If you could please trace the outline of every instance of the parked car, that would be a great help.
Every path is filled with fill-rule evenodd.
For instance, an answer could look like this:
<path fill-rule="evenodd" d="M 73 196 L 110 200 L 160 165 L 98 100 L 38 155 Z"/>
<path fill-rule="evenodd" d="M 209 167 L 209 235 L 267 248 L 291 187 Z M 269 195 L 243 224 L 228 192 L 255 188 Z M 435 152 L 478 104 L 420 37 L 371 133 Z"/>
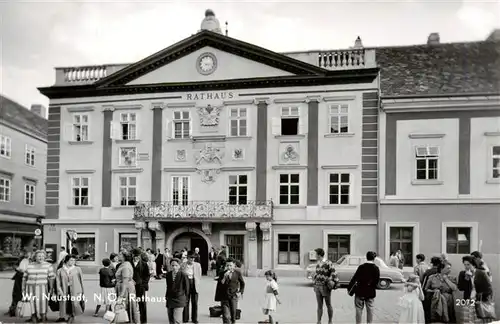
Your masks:
<path fill-rule="evenodd" d="M 361 256 L 344 255 L 335 263 L 335 267 L 340 283 L 344 285 L 348 284 L 356 271 L 359 265 L 366 262 L 366 258 Z M 403 283 L 404 281 L 403 271 L 397 268 L 388 266 L 382 259 L 377 257 L 375 260 L 375 264 L 380 268 L 380 279 L 378 285 L 378 289 L 388 289 L 393 283 Z M 310 264 L 306 269 L 306 274 L 307 278 L 312 280 L 316 268 L 316 264 Z"/>

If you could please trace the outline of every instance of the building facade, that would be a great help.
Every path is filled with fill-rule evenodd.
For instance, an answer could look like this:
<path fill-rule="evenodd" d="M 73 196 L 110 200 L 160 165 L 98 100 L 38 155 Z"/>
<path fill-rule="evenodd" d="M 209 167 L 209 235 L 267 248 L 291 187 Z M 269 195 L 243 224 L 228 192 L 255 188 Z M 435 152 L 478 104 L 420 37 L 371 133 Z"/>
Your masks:
<path fill-rule="evenodd" d="M 47 120 L 40 115 L 3 96 L 0 96 L 0 252 L 2 257 L 18 256 L 23 248 L 32 249 L 34 244 L 35 230 L 41 228 L 41 221 L 45 214 L 45 179 L 47 144 Z M 36 111 L 41 113 L 43 107 L 36 105 Z"/>
<path fill-rule="evenodd" d="M 377 60 L 382 74 L 380 125 L 382 131 L 380 139 L 380 205 L 378 239 L 379 252 L 387 258 L 390 252 L 402 249 L 408 266 L 414 265 L 416 254 L 422 253 L 428 258 L 445 253 L 452 263 L 455 274 L 462 269 L 462 257 L 474 251 L 481 251 L 493 274 L 500 273 L 500 242 L 498 238 L 500 231 L 500 100 L 498 70 L 498 41 L 489 40 L 482 42 L 451 44 L 433 44 L 377 50 Z M 493 275 L 495 290 L 500 289 L 499 277 Z"/>
<path fill-rule="evenodd" d="M 126 246 L 135 245 L 157 249 L 200 248 L 203 256 L 213 247 L 227 246 L 228 254 L 242 261 L 247 272 L 253 275 L 270 268 L 289 273 L 300 273 L 313 259 L 309 252 L 323 246 L 334 260 L 347 253 L 360 254 L 376 246 L 378 181 L 378 99 L 377 70 L 373 50 L 365 50 L 358 41 L 353 49 L 322 52 L 276 53 L 220 34 L 219 29 L 208 26 L 217 20 L 209 16 L 204 22 L 200 32 L 145 59 L 130 65 L 56 69 L 56 85 L 39 90 L 50 98 L 49 119 L 49 154 L 47 168 L 47 217 L 44 228 L 47 244 L 69 245 L 67 232 L 75 231 L 77 235 L 75 246 L 81 256 L 80 263 L 92 267 L 98 266 L 102 258 Z M 209 263 L 206 259 L 201 261 L 206 269 Z"/>

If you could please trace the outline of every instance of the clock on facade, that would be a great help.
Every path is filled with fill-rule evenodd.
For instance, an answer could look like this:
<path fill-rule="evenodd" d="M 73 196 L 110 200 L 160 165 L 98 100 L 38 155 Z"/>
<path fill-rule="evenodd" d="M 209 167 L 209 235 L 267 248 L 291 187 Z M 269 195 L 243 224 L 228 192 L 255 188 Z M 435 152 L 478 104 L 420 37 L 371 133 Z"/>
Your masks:
<path fill-rule="evenodd" d="M 199 73 L 204 75 L 208 75 L 212 73 L 216 70 L 217 66 L 217 60 L 214 54 L 210 53 L 206 52 L 208 53 L 204 53 L 199 56 L 196 62 L 196 67 Z"/>

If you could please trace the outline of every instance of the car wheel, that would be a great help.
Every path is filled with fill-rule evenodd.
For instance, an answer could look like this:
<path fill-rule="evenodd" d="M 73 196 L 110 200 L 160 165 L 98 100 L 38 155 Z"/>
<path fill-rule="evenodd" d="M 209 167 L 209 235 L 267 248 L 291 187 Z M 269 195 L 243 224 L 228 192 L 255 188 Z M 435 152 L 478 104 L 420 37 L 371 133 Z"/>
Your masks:
<path fill-rule="evenodd" d="M 391 285 L 391 281 L 387 279 L 381 279 L 378 284 L 378 288 L 383 290 L 388 289 Z"/>

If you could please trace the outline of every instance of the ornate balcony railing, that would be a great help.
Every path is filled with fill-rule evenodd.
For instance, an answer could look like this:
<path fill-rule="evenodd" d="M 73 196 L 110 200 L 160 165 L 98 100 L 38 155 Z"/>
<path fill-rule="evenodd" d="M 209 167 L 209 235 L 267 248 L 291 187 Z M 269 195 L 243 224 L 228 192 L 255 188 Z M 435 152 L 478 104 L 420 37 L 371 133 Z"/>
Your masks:
<path fill-rule="evenodd" d="M 281 53 L 284 55 L 329 70 L 344 70 L 368 68 L 372 68 L 376 67 L 375 56 L 375 49 L 355 48 L 357 49 L 327 50 L 318 50 L 302 52 L 293 52 Z M 56 68 L 56 86 L 65 86 L 91 84 L 124 68 L 131 64 L 102 64 L 104 65 L 87 66 L 65 67 Z"/>
<path fill-rule="evenodd" d="M 268 221 L 272 219 L 273 215 L 273 206 L 272 201 L 249 201 L 245 204 L 236 205 L 231 204 L 227 201 L 190 201 L 183 205 L 170 201 L 166 202 L 138 202 L 134 209 L 134 220 L 170 220 L 174 219 L 183 220 L 238 220 L 245 221 L 250 219 Z"/>

